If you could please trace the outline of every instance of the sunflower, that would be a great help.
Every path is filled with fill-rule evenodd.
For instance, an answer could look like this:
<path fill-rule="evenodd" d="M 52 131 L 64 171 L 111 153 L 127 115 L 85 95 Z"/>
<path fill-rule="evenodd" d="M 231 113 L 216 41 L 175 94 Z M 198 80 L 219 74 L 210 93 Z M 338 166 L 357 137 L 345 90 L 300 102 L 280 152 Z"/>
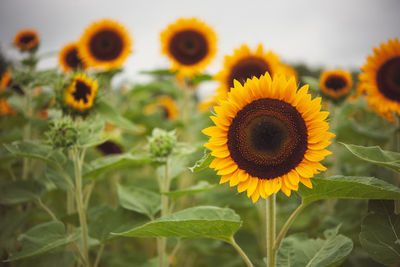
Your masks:
<path fill-rule="evenodd" d="M 92 107 L 96 93 L 98 89 L 98 82 L 88 77 L 84 74 L 76 74 L 72 82 L 66 89 L 64 93 L 64 99 L 66 104 L 74 109 L 81 111 L 84 111 Z"/>
<path fill-rule="evenodd" d="M 39 42 L 39 35 L 35 30 L 31 29 L 23 29 L 18 32 L 14 38 L 14 45 L 22 51 L 33 51 L 38 46 Z"/>
<path fill-rule="evenodd" d="M 247 195 L 255 203 L 260 197 L 265 198 L 281 190 L 289 197 L 292 190 L 298 190 L 299 182 L 312 189 L 311 177 L 315 174 L 327 169 L 319 162 L 332 153 L 325 149 L 330 143 L 329 139 L 335 135 L 326 131 L 330 128 L 328 123 L 324 121 L 330 112 L 321 111 L 321 97 L 311 100 L 311 96 L 308 92 L 308 85 L 303 86 L 297 92 L 297 86 L 293 77 L 288 81 L 284 75 L 275 76 L 273 80 L 268 73 L 258 78 L 248 79 L 244 86 L 236 80 L 227 98 L 214 108 L 217 116 L 209 116 L 216 125 L 205 129 L 203 133 L 211 137 L 204 146 L 212 150 L 211 155 L 215 157 L 209 167 L 218 170 L 217 174 L 222 176 L 220 183 L 230 182 L 230 186 L 237 186 L 238 193 L 247 190 Z"/>
<path fill-rule="evenodd" d="M 400 43 L 398 39 L 387 40 L 389 41 L 386 43 L 381 43 L 380 47 L 373 50 L 373 55 L 367 56 L 367 61 L 362 68 L 362 73 L 359 75 L 360 85 L 359 91 L 365 91 L 367 95 L 366 99 L 375 110 L 384 117 L 393 121 L 394 119 L 393 113 L 400 114 Z"/>
<path fill-rule="evenodd" d="M 64 72 L 67 72 L 79 69 L 84 69 L 84 65 L 82 60 L 79 56 L 78 53 L 78 45 L 75 43 L 69 43 L 62 48 L 59 54 L 59 63 L 62 68 Z"/>
<path fill-rule="evenodd" d="M 122 149 L 120 145 L 113 141 L 108 140 L 101 144 L 96 147 L 103 155 L 106 155 L 119 154 L 123 153 Z"/>
<path fill-rule="evenodd" d="M 352 80 L 350 72 L 343 70 L 328 70 L 321 73 L 320 80 L 320 86 L 322 93 L 331 98 L 336 99 L 343 97 L 349 93 L 352 86 Z"/>
<path fill-rule="evenodd" d="M 12 81 L 11 77 L 11 73 L 8 71 L 4 71 L 2 75 L 1 74 L 0 87 L 0 92 L 5 90 L 8 86 L 9 87 Z"/>
<path fill-rule="evenodd" d="M 178 114 L 178 109 L 176 103 L 173 98 L 170 97 L 165 95 L 161 95 L 163 96 L 158 96 L 156 99 L 155 104 L 151 104 L 146 106 L 144 109 L 144 114 L 149 115 L 154 113 L 157 109 L 161 109 L 162 112 L 165 118 L 169 120 L 173 120 L 177 118 Z"/>
<path fill-rule="evenodd" d="M 17 114 L 16 113 L 16 110 L 10 106 L 8 104 L 6 98 L 0 98 L 0 116 L 13 115 Z"/>
<path fill-rule="evenodd" d="M 178 77 L 191 77 L 195 74 L 200 73 L 210 62 L 215 55 L 217 38 L 215 33 L 212 28 L 211 28 L 203 22 L 195 18 L 184 19 L 182 18 L 169 25 L 161 34 L 162 53 L 167 55 L 172 61 L 171 71 L 178 71 Z"/>
<path fill-rule="evenodd" d="M 225 98 L 227 94 L 234 85 L 234 80 L 236 80 L 243 84 L 248 78 L 259 77 L 267 72 L 272 76 L 276 75 L 280 69 L 279 57 L 271 51 L 265 53 L 261 44 L 260 44 L 255 51 L 251 51 L 247 45 L 243 45 L 238 49 L 235 50 L 232 56 L 227 55 L 225 57 L 223 70 L 215 75 L 214 79 L 220 82 L 220 85 L 217 90 L 217 98 Z"/>
<path fill-rule="evenodd" d="M 291 65 L 283 63 L 281 63 L 280 66 L 280 70 L 279 72 L 284 74 L 287 78 L 287 79 L 291 79 L 289 78 L 294 77 L 296 81 L 297 84 L 298 82 L 298 75 L 296 71 Z"/>
<path fill-rule="evenodd" d="M 0 82 L 0 92 L 3 92 L 6 88 L 10 88 L 15 92 L 21 95 L 24 95 L 24 92 L 21 87 L 17 84 L 13 84 L 13 82 L 10 71 L 7 70 L 2 74 Z"/>
<path fill-rule="evenodd" d="M 85 30 L 79 42 L 78 47 L 79 55 L 87 66 L 101 68 L 107 70 L 120 67 L 131 52 L 132 41 L 128 32 L 120 23 L 111 20 L 105 19 L 93 23 Z"/>

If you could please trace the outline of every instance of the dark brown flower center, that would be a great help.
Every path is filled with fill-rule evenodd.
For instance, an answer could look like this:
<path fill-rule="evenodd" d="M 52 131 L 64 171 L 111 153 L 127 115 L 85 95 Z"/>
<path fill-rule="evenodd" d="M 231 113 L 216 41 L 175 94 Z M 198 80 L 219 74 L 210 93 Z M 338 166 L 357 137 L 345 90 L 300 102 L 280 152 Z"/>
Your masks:
<path fill-rule="evenodd" d="M 347 86 L 347 82 L 344 77 L 336 75 L 330 75 L 325 81 L 325 87 L 332 90 L 337 91 L 338 91 L 346 87 Z"/>
<path fill-rule="evenodd" d="M 307 129 L 304 121 L 300 113 L 291 105 L 281 100 L 276 99 L 264 98 L 252 102 L 239 111 L 233 120 L 228 132 L 228 140 L 227 144 L 232 158 L 239 167 L 241 169 L 253 176 L 262 179 L 272 179 L 283 175 L 289 172 L 293 169 L 302 161 L 307 148 Z"/>
<path fill-rule="evenodd" d="M 234 80 L 238 80 L 243 86 L 248 78 L 253 78 L 254 76 L 258 78 L 262 75 L 264 75 L 267 71 L 270 72 L 269 65 L 262 58 L 254 57 L 251 57 L 240 60 L 235 66 L 233 66 L 227 80 L 229 87 L 229 91 L 234 85 Z"/>
<path fill-rule="evenodd" d="M 79 102 L 82 99 L 86 104 L 88 101 L 88 95 L 92 94 L 91 93 L 91 87 L 82 81 L 77 80 L 75 86 L 76 91 L 71 94 L 73 95 L 75 100 Z"/>
<path fill-rule="evenodd" d="M 98 149 L 105 155 L 117 154 L 121 154 L 123 152 L 120 146 L 114 142 L 112 141 L 107 141 L 97 146 Z"/>
<path fill-rule="evenodd" d="M 19 40 L 21 42 L 19 43 L 28 44 L 31 42 L 35 39 L 35 35 L 29 33 L 25 33 L 27 34 L 22 35 Z"/>
<path fill-rule="evenodd" d="M 65 56 L 65 62 L 69 67 L 73 69 L 77 69 L 83 66 L 83 63 L 81 59 L 79 58 L 77 48 L 73 48 L 68 51 L 67 52 Z"/>
<path fill-rule="evenodd" d="M 194 30 L 185 30 L 175 34 L 171 39 L 169 45 L 169 51 L 178 62 L 184 65 L 193 65 L 199 62 L 207 56 L 209 50 L 208 43 L 204 35 Z"/>
<path fill-rule="evenodd" d="M 89 45 L 91 54 L 97 59 L 103 61 L 110 61 L 114 60 L 119 57 L 122 52 L 124 44 L 121 35 L 116 32 L 112 30 L 103 30 L 96 33 L 91 39 Z"/>
<path fill-rule="evenodd" d="M 394 57 L 383 64 L 379 69 L 376 77 L 378 89 L 384 96 L 390 99 L 395 101 L 400 102 L 400 57 Z"/>

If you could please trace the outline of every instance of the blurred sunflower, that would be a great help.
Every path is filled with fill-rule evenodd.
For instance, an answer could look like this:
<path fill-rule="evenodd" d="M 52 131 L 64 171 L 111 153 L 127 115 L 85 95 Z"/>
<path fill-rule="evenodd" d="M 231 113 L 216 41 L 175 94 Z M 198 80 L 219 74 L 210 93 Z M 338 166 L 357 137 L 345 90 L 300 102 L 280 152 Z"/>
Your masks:
<path fill-rule="evenodd" d="M 238 193 L 247 190 L 247 195 L 254 203 L 261 197 L 266 198 L 272 194 L 281 191 L 290 197 L 291 190 L 298 190 L 299 182 L 312 189 L 311 177 L 315 174 L 327 169 L 319 162 L 332 153 L 325 149 L 330 143 L 329 139 L 335 135 L 327 131 L 330 125 L 325 120 L 329 113 L 321 111 L 321 97 L 311 100 L 311 96 L 308 92 L 308 85 L 302 87 L 297 91 L 297 86 L 294 78 L 287 80 L 284 75 L 275 76 L 273 80 L 268 73 L 258 78 L 248 79 L 244 86 L 240 82 L 236 81 L 226 100 L 221 101 L 219 106 L 214 107 L 217 116 L 209 116 L 216 125 L 205 129 L 203 133 L 211 137 L 208 143 L 203 145 L 212 151 L 211 155 L 215 157 L 209 167 L 218 170 L 217 174 L 222 176 L 220 183 L 230 182 L 230 186 L 238 186 Z"/>
<path fill-rule="evenodd" d="M 83 111 L 89 109 L 93 106 L 94 99 L 96 95 L 98 89 L 98 85 L 97 81 L 87 77 L 85 74 L 76 74 L 72 82 L 66 89 L 64 93 L 64 99 L 66 104 L 76 110 Z"/>
<path fill-rule="evenodd" d="M 31 51 L 38 47 L 39 41 L 39 35 L 35 30 L 31 29 L 23 29 L 18 32 L 14 38 L 14 44 L 19 50 L 24 51 Z"/>
<path fill-rule="evenodd" d="M 172 62 L 171 71 L 178 71 L 178 78 L 187 77 L 191 77 L 195 74 L 200 73 L 210 62 L 215 55 L 217 38 L 213 29 L 203 22 L 195 18 L 184 19 L 182 18 L 171 24 L 161 33 L 161 36 L 162 53 L 168 56 Z"/>
<path fill-rule="evenodd" d="M 220 82 L 220 85 L 217 90 L 217 98 L 225 98 L 230 90 L 234 85 L 234 80 L 238 80 L 242 85 L 248 78 L 259 77 L 267 72 L 272 76 L 273 76 L 279 72 L 280 68 L 279 58 L 273 52 L 269 51 L 268 53 L 263 50 L 261 43 L 253 53 L 247 45 L 242 45 L 240 48 L 235 50 L 232 56 L 227 55 L 225 57 L 223 70 L 215 75 L 214 79 Z"/>
<path fill-rule="evenodd" d="M 16 84 L 13 84 L 12 78 L 11 76 L 11 72 L 7 70 L 1 75 L 0 84 L 0 92 L 4 91 L 6 88 L 10 88 L 17 93 L 21 95 L 24 95 L 24 92 L 20 86 Z"/>
<path fill-rule="evenodd" d="M 75 43 L 70 43 L 66 45 L 60 50 L 59 57 L 59 63 L 65 73 L 66 72 L 73 71 L 79 69 L 84 69 L 84 65 L 82 59 L 79 57 L 78 52 L 78 45 Z"/>
<path fill-rule="evenodd" d="M 122 149 L 120 145 L 113 141 L 108 140 L 108 141 L 105 142 L 97 146 L 96 148 L 104 155 L 120 154 L 123 153 Z"/>
<path fill-rule="evenodd" d="M 400 43 L 398 39 L 391 39 L 386 43 L 381 43 L 380 47 L 373 50 L 373 55 L 368 56 L 365 65 L 361 68 L 362 72 L 359 76 L 360 84 L 359 91 L 366 92 L 367 96 L 366 99 L 375 110 L 384 117 L 390 120 L 395 120 L 393 114 L 394 113 L 400 114 Z"/>
<path fill-rule="evenodd" d="M 294 77 L 296 81 L 297 84 L 298 80 L 298 75 L 296 71 L 291 65 L 283 63 L 281 63 L 280 66 L 280 73 L 283 73 L 289 80 L 292 77 Z"/>
<path fill-rule="evenodd" d="M 328 70 L 321 73 L 320 80 L 320 86 L 322 93 L 331 98 L 336 99 L 343 97 L 349 93 L 352 86 L 352 80 L 350 72 L 343 70 Z"/>
<path fill-rule="evenodd" d="M 86 66 L 100 68 L 108 70 L 120 67 L 131 52 L 132 42 L 130 35 L 122 25 L 112 20 L 105 19 L 93 23 L 86 28 L 79 42 L 78 47 L 79 57 L 82 58 Z"/>
<path fill-rule="evenodd" d="M 16 113 L 16 110 L 10 106 L 8 104 L 6 98 L 0 98 L 0 116 L 13 115 L 17 114 Z"/>
<path fill-rule="evenodd" d="M 151 104 L 146 106 L 144 109 L 144 114 L 149 115 L 154 113 L 157 109 L 161 109 L 163 114 L 165 118 L 169 120 L 173 120 L 177 118 L 178 114 L 178 109 L 176 103 L 173 98 L 170 97 L 165 95 L 161 95 L 163 96 L 158 96 L 156 99 L 155 104 Z"/>

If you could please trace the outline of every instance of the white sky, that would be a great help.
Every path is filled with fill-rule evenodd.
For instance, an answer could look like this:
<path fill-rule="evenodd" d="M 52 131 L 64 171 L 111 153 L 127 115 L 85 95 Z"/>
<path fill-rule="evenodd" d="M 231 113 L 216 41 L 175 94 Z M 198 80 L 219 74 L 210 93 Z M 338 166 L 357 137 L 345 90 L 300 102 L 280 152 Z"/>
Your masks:
<path fill-rule="evenodd" d="M 128 28 L 134 40 L 134 51 L 125 64 L 125 77 L 133 82 L 143 80 L 142 76 L 138 75 L 138 71 L 168 67 L 168 61 L 160 52 L 159 33 L 170 23 L 180 17 L 198 16 L 215 29 L 218 36 L 218 55 L 206 71 L 216 73 L 222 66 L 223 56 L 242 44 L 247 43 L 253 48 L 259 43 L 263 43 L 264 47 L 277 53 L 283 61 L 291 63 L 303 62 L 311 66 L 358 68 L 363 64 L 367 55 L 371 53 L 373 47 L 389 38 L 400 37 L 400 0 L 394 0 L 239 0 L 130 0 L 0 0 L 0 46 L 9 57 L 15 58 L 18 54 L 10 48 L 15 33 L 22 28 L 29 27 L 36 28 L 41 36 L 40 52 L 57 51 L 66 43 L 78 39 L 86 26 L 94 20 L 107 17 L 117 20 Z M 56 57 L 42 62 L 42 67 L 56 66 Z"/>

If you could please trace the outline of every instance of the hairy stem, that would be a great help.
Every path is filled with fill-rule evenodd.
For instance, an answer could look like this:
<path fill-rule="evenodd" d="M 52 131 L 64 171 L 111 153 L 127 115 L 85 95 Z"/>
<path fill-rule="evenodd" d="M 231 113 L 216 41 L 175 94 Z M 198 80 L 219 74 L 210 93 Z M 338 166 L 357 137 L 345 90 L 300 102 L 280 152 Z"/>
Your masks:
<path fill-rule="evenodd" d="M 76 182 L 75 191 L 76 205 L 79 217 L 82 234 L 82 246 L 84 261 L 85 259 L 84 266 L 90 266 L 89 254 L 88 249 L 88 231 L 86 217 L 86 213 L 83 201 L 82 184 L 82 165 L 83 161 L 84 151 L 80 154 L 79 148 L 73 148 L 73 157 L 75 173 L 75 184 Z"/>
<path fill-rule="evenodd" d="M 277 238 L 276 239 L 273 248 L 276 253 L 279 248 L 280 244 L 288 230 L 291 225 L 300 212 L 308 205 L 302 202 L 293 212 L 285 223 L 281 230 L 280 231 Z"/>
<path fill-rule="evenodd" d="M 168 167 L 169 161 L 167 157 L 164 170 L 164 175 L 161 186 L 161 192 L 169 192 L 170 183 L 169 178 L 169 172 Z M 160 241 L 159 254 L 159 267 L 163 267 L 164 263 L 164 255 L 165 253 L 167 240 L 166 237 L 161 237 L 159 243 Z M 161 197 L 161 217 L 166 216 L 169 212 L 169 200 L 168 196 L 163 194 Z"/>
<path fill-rule="evenodd" d="M 236 250 L 242 258 L 244 262 L 245 262 L 247 267 L 253 267 L 253 265 L 249 258 L 248 257 L 245 253 L 236 242 L 233 236 L 232 236 L 230 240 L 230 243 Z"/>
<path fill-rule="evenodd" d="M 50 209 L 49 207 L 44 204 L 40 198 L 38 200 L 39 205 L 51 216 L 53 220 L 57 220 L 56 216 L 54 214 Z"/>
<path fill-rule="evenodd" d="M 266 238 L 267 242 L 267 267 L 275 267 L 276 265 L 276 252 L 274 249 L 274 245 L 276 233 L 276 219 L 275 212 L 276 200 L 276 196 L 277 195 L 273 194 L 267 198 L 266 201 L 266 225 L 267 229 L 266 234 L 267 234 Z"/>

